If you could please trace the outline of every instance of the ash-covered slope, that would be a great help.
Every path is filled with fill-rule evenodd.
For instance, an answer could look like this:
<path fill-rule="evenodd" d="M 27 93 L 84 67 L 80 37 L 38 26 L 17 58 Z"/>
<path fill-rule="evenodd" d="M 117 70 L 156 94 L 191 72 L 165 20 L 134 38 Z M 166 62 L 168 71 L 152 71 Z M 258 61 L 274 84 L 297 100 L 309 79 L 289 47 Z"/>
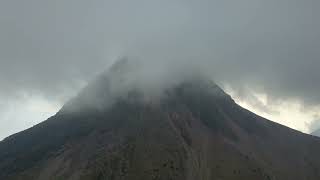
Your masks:
<path fill-rule="evenodd" d="M 316 180 L 320 179 L 320 142 L 318 138 L 306 135 L 262 118 L 240 107 L 215 84 L 205 79 L 192 78 L 176 84 L 168 86 L 156 95 L 138 88 L 141 84 L 134 87 L 122 76 L 124 69 L 128 68 L 124 60 L 82 91 L 79 95 L 64 106 L 57 114 L 46 121 L 32 128 L 9 137 L 0 143 L 0 179 L 11 180 L 103 180 L 194 180 L 277 180 Z"/>

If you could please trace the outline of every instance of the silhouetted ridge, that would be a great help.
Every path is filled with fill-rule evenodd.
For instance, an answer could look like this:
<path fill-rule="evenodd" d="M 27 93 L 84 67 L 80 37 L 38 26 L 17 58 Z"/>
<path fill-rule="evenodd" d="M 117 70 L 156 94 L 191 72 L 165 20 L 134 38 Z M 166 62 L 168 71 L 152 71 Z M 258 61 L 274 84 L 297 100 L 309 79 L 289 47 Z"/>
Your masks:
<path fill-rule="evenodd" d="M 210 80 L 200 76 L 190 76 L 180 81 L 172 81 L 155 93 L 149 89 L 148 84 L 141 84 L 138 77 L 131 74 L 137 69 L 134 61 L 123 60 L 118 62 L 80 92 L 76 97 L 71 100 L 54 116 L 32 128 L 16 134 L 6 139 L 0 143 L 0 179 L 11 180 L 99 180 L 103 179 L 114 180 L 235 180 L 243 179 L 250 180 L 274 180 L 281 179 L 300 180 L 304 179 L 315 180 L 320 179 L 320 140 L 315 137 L 309 136 L 262 118 L 237 105 L 223 90 Z M 146 85 L 146 90 L 139 85 Z"/>

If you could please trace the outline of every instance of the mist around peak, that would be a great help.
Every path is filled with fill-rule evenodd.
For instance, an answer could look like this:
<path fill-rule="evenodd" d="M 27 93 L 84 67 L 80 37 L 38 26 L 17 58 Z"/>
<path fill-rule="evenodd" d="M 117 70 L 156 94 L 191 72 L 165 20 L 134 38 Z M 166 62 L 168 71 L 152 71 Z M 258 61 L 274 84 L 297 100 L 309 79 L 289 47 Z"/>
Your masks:
<path fill-rule="evenodd" d="M 127 57 L 123 57 L 114 62 L 110 67 L 99 75 L 92 81 L 74 98 L 66 105 L 71 109 L 78 108 L 77 106 L 81 106 L 81 108 L 90 108 L 105 109 L 120 99 L 133 100 L 146 103 L 146 102 L 159 103 L 162 99 L 167 97 L 173 89 L 184 87 L 198 91 L 203 91 L 200 93 L 210 93 L 216 96 L 226 96 L 222 89 L 216 85 L 210 76 L 206 75 L 205 71 L 201 71 L 201 68 L 185 64 L 185 66 L 182 65 L 169 67 L 165 64 L 153 64 L 154 61 L 149 61 L 139 58 Z"/>

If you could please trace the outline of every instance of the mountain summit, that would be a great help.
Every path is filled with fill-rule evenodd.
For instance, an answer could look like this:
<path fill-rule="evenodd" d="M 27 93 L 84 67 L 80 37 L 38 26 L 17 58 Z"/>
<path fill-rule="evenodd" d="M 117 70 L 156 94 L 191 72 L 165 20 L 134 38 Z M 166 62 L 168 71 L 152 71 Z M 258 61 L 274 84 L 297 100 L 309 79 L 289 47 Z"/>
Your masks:
<path fill-rule="evenodd" d="M 145 84 L 141 75 L 127 60 L 122 60 L 112 67 L 108 72 L 104 73 L 80 92 L 78 96 L 68 102 L 56 115 L 41 123 L 29 129 L 11 136 L 0 143 L 0 179 L 9 180 L 156 180 L 283 180 L 320 180 L 320 140 L 280 125 L 258 116 L 239 106 L 220 88 L 212 82 L 200 76 L 185 79 L 181 81 L 169 79 L 170 83 L 161 83 L 161 88 L 156 85 L 158 83 Z"/>

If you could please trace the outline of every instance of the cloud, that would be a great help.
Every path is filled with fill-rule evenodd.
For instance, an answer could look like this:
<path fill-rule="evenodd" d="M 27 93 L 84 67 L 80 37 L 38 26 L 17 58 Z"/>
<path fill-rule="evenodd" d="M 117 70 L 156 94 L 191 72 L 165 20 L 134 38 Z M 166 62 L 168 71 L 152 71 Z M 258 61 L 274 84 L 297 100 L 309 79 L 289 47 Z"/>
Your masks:
<path fill-rule="evenodd" d="M 307 123 L 306 126 L 308 126 L 311 133 L 316 131 L 320 130 L 320 112 L 318 111 L 316 111 L 318 112 L 313 114 L 313 118 L 311 122 Z"/>
<path fill-rule="evenodd" d="M 45 98 L 40 96 L 22 96 L 18 98 L 20 99 L 15 98 L 11 98 L 7 99 L 3 97 L 1 98 L 2 102 L 0 104 L 0 142 L 4 138 L 11 134 L 21 131 L 27 128 L 29 128 L 53 115 L 57 112 L 60 107 L 59 102 L 49 101 Z"/>
<path fill-rule="evenodd" d="M 105 1 L 97 0 L 88 1 L 82 0 L 59 0 L 55 1 L 41 0 L 6 0 L 0 2 L 0 81 L 1 87 L 0 96 L 12 97 L 22 92 L 28 92 L 32 94 L 42 94 L 50 99 L 59 99 L 63 101 L 75 93 L 84 84 L 106 68 L 116 59 L 123 56 L 133 56 L 148 61 L 144 68 L 153 69 L 166 73 L 180 69 L 195 67 L 200 71 L 210 75 L 218 82 L 222 84 L 229 84 L 233 89 L 238 90 L 245 86 L 256 92 L 263 92 L 273 99 L 277 100 L 296 99 L 308 105 L 320 104 L 320 84 L 316 82 L 320 79 L 320 50 L 320 23 L 317 19 L 320 15 L 318 9 L 320 2 L 312 0 L 303 1 L 295 0 L 245 0 L 241 1 L 233 0 L 228 1 L 208 0 L 191 1 L 167 0 L 160 1 L 140 0 L 135 1 L 123 0 L 109 0 Z M 251 97 L 243 93 L 243 97 Z"/>

